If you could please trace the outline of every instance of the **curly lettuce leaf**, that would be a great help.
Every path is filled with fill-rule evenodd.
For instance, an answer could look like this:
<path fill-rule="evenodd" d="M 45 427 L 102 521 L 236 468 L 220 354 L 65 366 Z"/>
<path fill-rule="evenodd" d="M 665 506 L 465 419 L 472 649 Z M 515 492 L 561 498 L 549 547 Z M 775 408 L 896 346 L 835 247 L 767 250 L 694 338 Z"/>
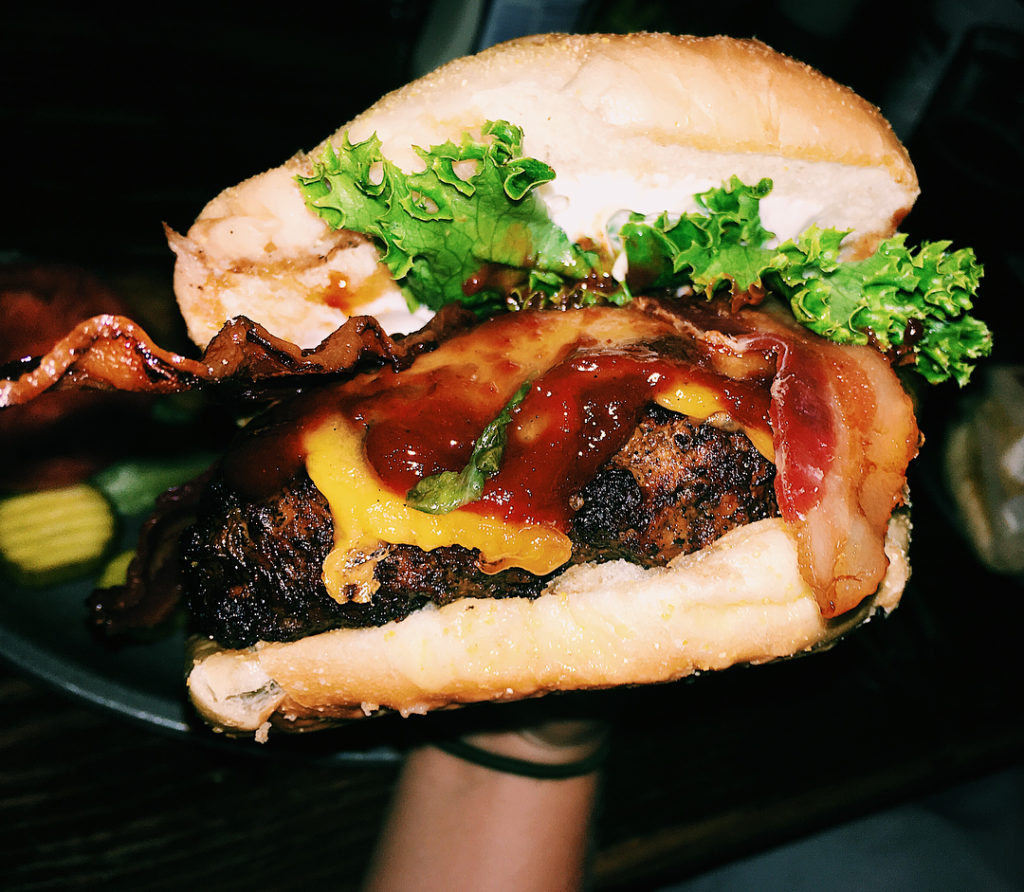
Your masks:
<path fill-rule="evenodd" d="M 795 317 L 811 330 L 838 343 L 871 344 L 880 350 L 897 356 L 913 355 L 917 370 L 932 384 L 952 378 L 962 385 L 968 382 L 975 361 L 991 352 L 991 333 L 983 323 L 968 316 L 983 272 L 971 248 L 949 251 L 950 242 L 926 242 L 911 251 L 902 233 L 881 242 L 874 254 L 866 259 L 841 263 L 837 259 L 842 233 L 813 227 L 795 240 L 782 244 L 772 262 L 773 289 L 788 299 Z"/>
<path fill-rule="evenodd" d="M 333 228 L 355 230 L 376 238 L 383 248 L 382 259 L 413 303 L 435 309 L 457 301 L 488 313 L 502 307 L 510 293 L 518 303 L 553 298 L 593 273 L 596 257 L 570 241 L 565 232 L 552 222 L 535 188 L 556 176 L 550 166 L 522 154 L 522 130 L 505 121 L 484 124 L 484 141 L 475 141 L 466 133 L 458 145 L 451 141 L 428 150 L 416 149 L 425 166 L 421 172 L 406 173 L 383 156 L 377 135 L 352 145 L 346 137 L 340 151 L 328 146 L 311 176 L 298 178 L 306 203 Z"/>
<path fill-rule="evenodd" d="M 763 245 L 774 235 L 762 227 L 758 203 L 772 190 L 772 181 L 767 178 L 750 187 L 734 177 L 726 186 L 698 194 L 694 198 L 702 210 L 673 217 L 664 212 L 652 221 L 633 213 L 617 232 L 629 263 L 630 290 L 689 287 L 710 297 L 722 289 L 739 294 L 760 287 L 761 274 L 767 269 L 774 252 Z"/>
<path fill-rule="evenodd" d="M 950 251 L 948 242 L 930 242 L 911 252 L 901 234 L 881 243 L 872 258 L 841 262 L 839 249 L 848 232 L 814 227 L 777 247 L 769 247 L 775 236 L 761 224 L 760 203 L 774 186 L 768 178 L 749 186 L 735 177 L 721 187 L 695 195 L 697 211 L 646 217 L 635 213 L 614 233 L 628 261 L 628 281 L 617 282 L 602 268 L 602 258 L 573 242 L 551 219 L 536 189 L 556 176 L 548 165 L 522 154 L 522 130 L 509 122 L 495 121 L 485 124 L 480 141 L 465 133 L 461 141 L 417 150 L 425 169 L 408 174 L 383 157 L 378 137 L 326 149 L 311 176 L 297 178 L 308 206 L 333 227 L 363 232 L 379 241 L 383 259 L 413 307 L 421 304 L 435 310 L 456 300 L 484 314 L 533 306 L 571 307 L 606 302 L 622 304 L 641 291 L 690 289 L 709 298 L 720 295 L 759 297 L 770 290 L 788 302 L 796 318 L 814 332 L 839 343 L 871 344 L 902 362 L 912 361 L 927 381 L 968 380 L 974 362 L 991 351 L 991 332 L 968 314 L 983 270 L 969 249 Z"/>
<path fill-rule="evenodd" d="M 770 179 L 749 187 L 734 177 L 727 185 L 695 196 L 701 210 L 672 219 L 665 213 L 650 221 L 634 213 L 618 232 L 629 263 L 631 289 L 688 287 L 705 295 L 773 292 L 788 301 L 796 319 L 815 333 L 841 344 L 869 344 L 897 358 L 911 357 L 917 370 L 932 384 L 952 378 L 962 385 L 968 381 L 975 361 L 991 352 L 991 333 L 985 324 L 968 316 L 983 271 L 970 248 L 951 251 L 949 242 L 928 242 L 911 251 L 903 234 L 884 240 L 871 257 L 856 261 L 840 261 L 840 245 L 848 233 L 814 226 L 776 248 L 766 247 L 774 235 L 761 225 L 759 203 L 773 189 Z"/>

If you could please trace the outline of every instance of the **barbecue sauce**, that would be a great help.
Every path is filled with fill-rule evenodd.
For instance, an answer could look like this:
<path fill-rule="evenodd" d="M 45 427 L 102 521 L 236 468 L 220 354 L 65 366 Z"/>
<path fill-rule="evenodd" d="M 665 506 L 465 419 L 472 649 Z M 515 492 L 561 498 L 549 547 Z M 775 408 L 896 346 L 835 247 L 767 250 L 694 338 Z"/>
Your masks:
<path fill-rule="evenodd" d="M 701 418 L 723 412 L 740 428 L 767 428 L 768 390 L 753 385 L 727 381 L 683 359 L 667 358 L 642 348 L 581 350 L 538 379 L 523 402 L 514 411 L 508 434 L 508 442 L 500 471 L 488 484 L 480 500 L 465 507 L 470 511 L 499 514 L 511 522 L 550 524 L 567 531 L 571 518 L 570 500 L 629 439 L 645 407 L 652 402 L 676 402 L 669 397 L 679 394 L 690 414 Z"/>
<path fill-rule="evenodd" d="M 388 369 L 344 383 L 321 394 L 318 415 L 305 425 L 302 441 L 309 475 L 329 500 L 335 520 L 335 550 L 324 565 L 328 591 L 341 590 L 362 555 L 370 555 L 381 541 L 416 545 L 426 550 L 454 543 L 477 549 L 491 571 L 514 565 L 543 576 L 570 558 L 570 500 L 629 438 L 643 409 L 653 401 L 692 417 L 746 430 L 760 450 L 772 452 L 767 377 L 732 379 L 713 370 L 713 360 L 698 353 L 692 338 L 678 330 L 670 319 L 618 308 L 590 308 L 571 312 L 529 311 L 501 316 L 450 340 L 399 374 Z M 447 515 L 429 515 L 407 506 L 404 495 L 422 478 L 445 470 L 460 471 L 468 461 L 476 439 L 525 380 L 532 382 L 530 392 L 512 412 L 506 429 L 507 445 L 498 473 L 487 482 L 481 498 Z"/>
<path fill-rule="evenodd" d="M 735 426 L 764 432 L 769 429 L 767 382 L 732 381 L 701 366 L 698 357 L 691 357 L 687 340 L 640 315 L 616 310 L 582 310 L 581 325 L 571 313 L 524 313 L 500 317 L 477 330 L 476 335 L 453 342 L 400 374 L 383 373 L 368 387 L 344 387 L 335 404 L 350 423 L 365 430 L 364 449 L 369 464 L 387 490 L 404 495 L 424 476 L 464 467 L 483 428 L 493 419 L 524 380 L 534 380 L 530 392 L 514 411 L 506 432 L 508 443 L 499 473 L 489 482 L 481 499 L 465 507 L 472 512 L 499 516 L 510 522 L 550 524 L 564 531 L 569 526 L 569 500 L 629 438 L 645 405 L 658 400 L 669 407 L 688 402 L 698 418 L 724 412 Z"/>

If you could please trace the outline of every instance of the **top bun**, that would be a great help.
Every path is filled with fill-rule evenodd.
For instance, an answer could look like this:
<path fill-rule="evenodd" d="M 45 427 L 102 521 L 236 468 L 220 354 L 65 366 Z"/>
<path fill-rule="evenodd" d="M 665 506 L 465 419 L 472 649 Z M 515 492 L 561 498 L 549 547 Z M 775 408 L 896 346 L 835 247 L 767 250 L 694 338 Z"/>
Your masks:
<path fill-rule="evenodd" d="M 388 95 L 329 137 L 334 145 L 379 135 L 385 156 L 409 171 L 422 166 L 413 146 L 429 147 L 477 131 L 486 120 L 508 120 L 524 129 L 524 153 L 550 164 L 557 178 L 539 189 L 555 221 L 572 237 L 605 241 L 607 222 L 621 211 L 678 212 L 693 208 L 693 195 L 737 176 L 749 184 L 769 176 L 776 188 L 762 204 L 763 224 L 781 239 L 795 236 L 813 223 L 852 231 L 844 250 L 861 257 L 894 232 L 918 195 L 917 178 L 906 151 L 877 109 L 848 89 L 757 41 L 642 33 L 626 35 L 544 35 L 518 39 L 454 61 Z M 344 321 L 347 311 L 378 315 L 385 327 L 398 331 L 416 328 L 430 315 L 410 316 L 399 292 L 366 237 L 332 230 L 305 205 L 293 177 L 310 172 L 324 145 L 227 190 L 209 203 L 185 237 L 170 234 L 176 255 L 175 290 L 192 339 L 204 346 L 227 319 L 242 313 L 302 346 L 313 346 Z"/>

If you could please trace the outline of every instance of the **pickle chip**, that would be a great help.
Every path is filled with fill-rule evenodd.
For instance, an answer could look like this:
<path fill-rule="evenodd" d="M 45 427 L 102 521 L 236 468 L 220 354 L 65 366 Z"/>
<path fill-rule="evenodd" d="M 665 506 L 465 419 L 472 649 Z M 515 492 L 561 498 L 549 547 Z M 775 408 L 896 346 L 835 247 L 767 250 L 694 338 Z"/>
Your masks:
<path fill-rule="evenodd" d="M 98 569 L 114 541 L 116 526 L 115 514 L 109 502 L 99 490 L 83 483 L 66 487 L 15 495 L 0 500 L 0 561 L 6 574 L 19 584 L 31 586 L 47 586 L 88 574 Z"/>

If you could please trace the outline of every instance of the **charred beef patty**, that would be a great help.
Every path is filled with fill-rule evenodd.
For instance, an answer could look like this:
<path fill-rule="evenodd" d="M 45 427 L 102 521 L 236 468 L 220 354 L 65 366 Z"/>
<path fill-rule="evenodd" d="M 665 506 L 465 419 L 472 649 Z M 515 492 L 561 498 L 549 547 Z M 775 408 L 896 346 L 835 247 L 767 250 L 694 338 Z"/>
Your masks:
<path fill-rule="evenodd" d="M 196 631 L 230 647 L 248 646 L 258 640 L 291 640 L 333 628 L 378 625 L 404 617 L 430 601 L 441 605 L 462 597 L 537 597 L 548 579 L 514 568 L 490 575 L 479 571 L 476 552 L 456 545 L 425 551 L 410 545 L 384 547 L 373 572 L 378 587 L 369 603 L 336 603 L 321 582 L 322 565 L 333 544 L 333 523 L 327 501 L 303 472 L 274 497 L 258 501 L 245 500 L 217 477 L 206 490 L 197 521 L 183 539 L 184 586 Z M 677 555 L 697 551 L 735 527 L 778 514 L 774 491 L 774 466 L 761 456 L 743 433 L 727 431 L 651 405 L 626 444 L 573 500 L 572 563 L 624 559 L 647 566 L 663 564 Z"/>

